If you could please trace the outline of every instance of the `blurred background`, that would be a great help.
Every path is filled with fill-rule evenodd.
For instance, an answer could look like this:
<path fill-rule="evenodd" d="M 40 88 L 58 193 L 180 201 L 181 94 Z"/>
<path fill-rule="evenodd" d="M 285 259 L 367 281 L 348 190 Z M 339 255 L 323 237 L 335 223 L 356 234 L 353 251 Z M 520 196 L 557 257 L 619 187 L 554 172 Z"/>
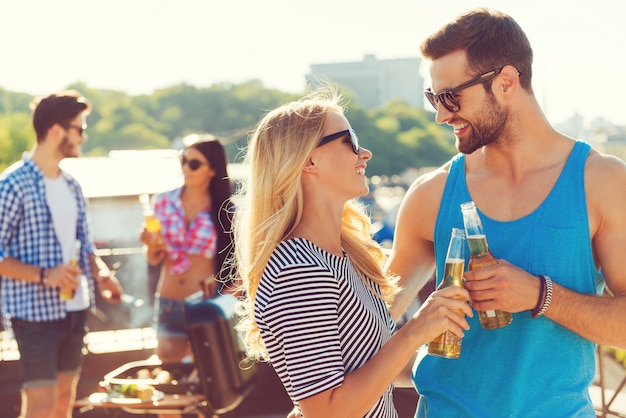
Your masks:
<path fill-rule="evenodd" d="M 156 342 L 150 327 L 157 270 L 148 268 L 138 237 L 143 220 L 139 198 L 178 186 L 182 181 L 178 157 L 183 136 L 193 133 L 217 135 L 225 144 L 230 163 L 229 174 L 235 182 L 247 173 L 241 159 L 250 132 L 264 113 L 329 80 L 349 99 L 347 116 L 362 142 L 375 155 L 366 169 L 371 193 L 361 198 L 374 220 L 373 237 L 385 247 L 391 247 L 398 204 L 412 180 L 448 160 L 455 152 L 452 130 L 434 123 L 434 114 L 421 92 L 430 85 L 427 63 L 420 58 L 419 45 L 424 38 L 457 15 L 479 5 L 467 0 L 361 2 L 356 0 L 303 2 L 283 0 L 215 2 L 203 0 L 111 0 L 105 1 L 64 0 L 27 0 L 0 3 L 0 29 L 2 68 L 0 72 L 0 171 L 19 159 L 34 143 L 28 105 L 33 97 L 75 87 L 93 103 L 82 158 L 63 161 L 61 166 L 81 181 L 88 201 L 93 236 L 100 255 L 109 265 L 118 267 L 118 276 L 132 299 L 120 305 L 110 305 L 98 299 L 96 312 L 91 319 L 90 349 L 79 396 L 89 394 L 103 374 L 124 362 L 149 356 Z M 589 142 L 600 150 L 626 159 L 626 116 L 621 98 L 626 97 L 626 60 L 620 46 L 626 35 L 626 3 L 609 0 L 529 1 L 493 0 L 479 3 L 512 15 L 527 33 L 534 50 L 533 89 L 549 120 L 563 133 Z M 0 333 L 0 404 L 9 405 L 0 416 L 14 417 L 19 406 L 19 389 L 16 384 L 16 349 L 9 330 Z M 257 394 L 257 399 L 275 400 L 279 410 L 288 407 L 278 382 L 268 376 L 270 393 Z M 398 395 L 407 417 L 417 397 L 413 392 Z M 621 365 L 626 354 L 613 350 L 609 355 Z"/>

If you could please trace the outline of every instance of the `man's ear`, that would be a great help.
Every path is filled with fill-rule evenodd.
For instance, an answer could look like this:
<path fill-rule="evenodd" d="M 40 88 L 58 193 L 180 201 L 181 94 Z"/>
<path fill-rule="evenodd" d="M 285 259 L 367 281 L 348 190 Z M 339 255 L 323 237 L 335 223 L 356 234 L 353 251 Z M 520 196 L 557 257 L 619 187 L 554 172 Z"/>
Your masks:
<path fill-rule="evenodd" d="M 511 89 L 515 89 L 520 86 L 519 79 L 519 73 L 517 69 L 510 65 L 506 65 L 502 70 L 500 74 L 501 84 L 501 89 L 502 93 L 507 93 Z"/>
<path fill-rule="evenodd" d="M 55 123 L 50 127 L 46 136 L 55 140 L 55 141 L 60 138 L 63 138 L 65 131 L 65 130 L 61 124 L 57 123 Z"/>

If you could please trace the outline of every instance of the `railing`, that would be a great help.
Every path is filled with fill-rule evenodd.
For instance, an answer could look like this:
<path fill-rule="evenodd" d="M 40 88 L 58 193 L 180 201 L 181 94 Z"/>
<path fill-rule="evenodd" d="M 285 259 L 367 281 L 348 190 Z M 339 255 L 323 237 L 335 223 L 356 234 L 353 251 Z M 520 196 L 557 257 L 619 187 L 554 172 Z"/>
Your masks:
<path fill-rule="evenodd" d="M 157 344 L 156 333 L 152 327 L 144 328 L 120 329 L 115 330 L 105 331 L 90 332 L 86 335 L 85 340 L 88 352 L 96 354 L 147 349 L 154 349 Z M 17 347 L 17 343 L 9 331 L 0 332 L 0 361 L 11 361 L 19 359 L 19 352 Z"/>
<path fill-rule="evenodd" d="M 626 385 L 626 370 L 623 370 L 621 380 L 618 384 L 615 390 L 607 388 L 607 382 L 605 358 L 606 353 L 603 346 L 598 345 L 596 354 L 598 365 L 598 379 L 596 383 L 600 392 L 600 405 L 596 405 L 597 418 L 606 418 L 613 417 L 626 418 L 626 393 L 621 393 Z"/>
<path fill-rule="evenodd" d="M 0 331 L 0 361 L 19 360 L 19 352 L 17 346 L 17 342 L 13 338 L 11 332 L 7 331 Z"/>

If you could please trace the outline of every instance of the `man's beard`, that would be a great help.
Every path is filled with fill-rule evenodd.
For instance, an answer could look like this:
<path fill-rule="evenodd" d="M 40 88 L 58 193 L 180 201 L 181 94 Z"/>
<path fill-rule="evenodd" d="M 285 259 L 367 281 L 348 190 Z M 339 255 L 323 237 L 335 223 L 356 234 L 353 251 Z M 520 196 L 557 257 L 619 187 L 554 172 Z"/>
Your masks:
<path fill-rule="evenodd" d="M 471 124 L 471 133 L 461 141 L 457 140 L 457 147 L 460 152 L 464 154 L 471 154 L 476 150 L 497 140 L 505 130 L 508 118 L 508 111 L 497 104 L 494 96 L 490 94 L 488 99 L 485 100 L 487 104 L 483 111 L 479 112 L 477 121 Z"/>
<path fill-rule="evenodd" d="M 58 147 L 59 152 L 63 155 L 63 158 L 76 157 L 78 157 L 78 151 L 77 151 L 75 146 L 70 142 L 69 138 L 66 134 L 61 142 Z"/>

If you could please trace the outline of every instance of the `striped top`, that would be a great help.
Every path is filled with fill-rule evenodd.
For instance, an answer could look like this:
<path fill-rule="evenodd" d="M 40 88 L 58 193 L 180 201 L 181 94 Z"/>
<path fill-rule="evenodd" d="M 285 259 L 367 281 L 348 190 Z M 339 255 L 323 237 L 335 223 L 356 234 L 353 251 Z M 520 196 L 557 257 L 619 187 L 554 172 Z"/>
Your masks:
<path fill-rule="evenodd" d="M 357 274 L 348 256 L 341 257 L 328 253 L 302 237 L 280 242 L 275 250 L 263 274 L 257 291 L 254 310 L 255 318 L 273 366 L 294 404 L 298 406 L 298 401 L 323 392 L 341 385 L 345 375 L 363 366 L 390 338 L 395 329 L 394 323 L 384 303 L 367 288 Z M 390 386 L 365 417 L 397 417 L 392 398 L 393 386 Z M 373 289 L 379 290 L 378 285 L 366 278 Z"/>

